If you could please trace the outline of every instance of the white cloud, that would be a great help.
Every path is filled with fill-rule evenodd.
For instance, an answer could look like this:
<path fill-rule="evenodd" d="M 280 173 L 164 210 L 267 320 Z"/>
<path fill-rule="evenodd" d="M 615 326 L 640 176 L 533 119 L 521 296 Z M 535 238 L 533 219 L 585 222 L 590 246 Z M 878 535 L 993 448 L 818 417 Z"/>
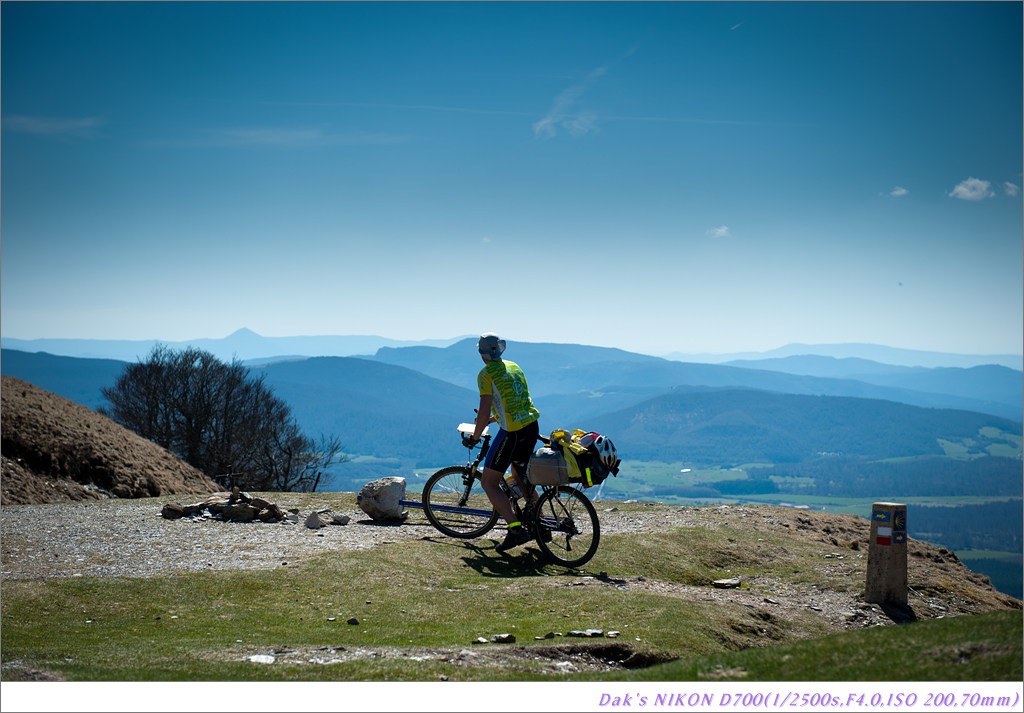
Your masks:
<path fill-rule="evenodd" d="M 1019 186 L 1013 183 L 1007 181 L 1003 183 L 1004 190 L 1007 195 L 1013 197 L 1017 196 L 1019 194 L 1020 188 Z"/>
<path fill-rule="evenodd" d="M 4 125 L 8 130 L 36 135 L 90 137 L 94 135 L 97 128 L 106 122 L 102 119 L 97 117 L 89 117 L 65 119 L 46 117 L 35 117 L 19 115 L 14 115 L 4 119 Z"/>
<path fill-rule="evenodd" d="M 961 182 L 947 195 L 961 200 L 978 201 L 993 197 L 995 195 L 991 190 L 991 183 L 989 181 L 971 177 Z"/>
<path fill-rule="evenodd" d="M 568 87 L 560 92 L 547 113 L 533 124 L 533 132 L 535 137 L 547 139 L 554 138 L 560 129 L 567 131 L 572 138 L 581 138 L 598 131 L 597 116 L 593 112 L 577 110 L 576 106 L 585 93 L 589 89 L 614 66 L 634 54 L 640 47 L 636 46 L 631 48 L 619 58 L 590 72 L 579 82 Z"/>
<path fill-rule="evenodd" d="M 597 124 L 597 116 L 591 112 L 584 112 L 572 118 L 566 122 L 566 126 L 570 134 L 574 138 L 579 138 L 590 133 L 596 133 L 600 130 Z"/>
<path fill-rule="evenodd" d="M 551 108 L 545 116 L 533 124 L 533 131 L 535 136 L 543 138 L 552 138 L 557 135 L 559 127 L 567 129 L 574 138 L 585 136 L 588 132 L 596 128 L 596 117 L 590 113 L 573 113 L 574 106 L 583 94 L 585 89 L 606 72 L 602 67 L 587 76 L 582 83 L 568 87 L 557 96 Z"/>
<path fill-rule="evenodd" d="M 890 191 L 889 195 L 893 197 L 901 197 L 906 196 L 909 192 L 909 190 L 905 188 L 900 186 L 896 186 Z"/>
<path fill-rule="evenodd" d="M 731 237 L 729 228 L 725 225 L 722 225 L 715 228 L 713 228 L 707 231 L 708 235 L 715 238 L 724 238 Z"/>

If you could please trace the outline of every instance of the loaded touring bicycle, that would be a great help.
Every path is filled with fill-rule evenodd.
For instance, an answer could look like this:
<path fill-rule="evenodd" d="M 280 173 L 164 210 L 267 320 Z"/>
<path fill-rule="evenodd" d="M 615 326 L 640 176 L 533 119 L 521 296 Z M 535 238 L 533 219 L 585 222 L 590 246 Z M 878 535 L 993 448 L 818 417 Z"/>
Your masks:
<path fill-rule="evenodd" d="M 546 559 L 561 566 L 578 567 L 589 561 L 597 551 L 600 539 L 600 524 L 595 508 L 582 489 L 600 483 L 610 474 L 617 475 L 619 462 L 610 440 L 594 432 L 556 430 L 548 437 L 539 437 L 544 446 L 536 450 L 525 473 L 526 493 L 520 493 L 515 481 L 507 474 L 500 485 L 509 497 L 516 517 L 534 538 Z M 458 428 L 463 444 L 471 452 L 467 464 L 449 466 L 434 473 L 423 488 L 422 503 L 427 518 L 436 529 L 448 536 L 464 539 L 480 538 L 494 528 L 499 519 L 482 488 L 480 466 L 488 452 L 491 436 L 487 430 L 477 444 L 472 443 L 473 423 L 463 423 Z M 537 488 L 541 491 L 532 498 Z"/>

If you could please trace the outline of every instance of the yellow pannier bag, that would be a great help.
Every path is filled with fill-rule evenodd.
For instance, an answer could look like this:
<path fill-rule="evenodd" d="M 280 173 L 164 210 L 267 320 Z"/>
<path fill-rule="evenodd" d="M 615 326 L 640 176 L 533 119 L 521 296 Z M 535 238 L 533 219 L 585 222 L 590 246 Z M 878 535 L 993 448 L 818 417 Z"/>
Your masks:
<path fill-rule="evenodd" d="M 568 481 L 572 483 L 580 483 L 584 488 L 604 482 L 609 472 L 590 450 L 578 441 L 588 432 L 578 429 L 571 431 L 564 429 L 554 429 L 550 435 L 550 448 L 560 450 L 565 459 Z"/>

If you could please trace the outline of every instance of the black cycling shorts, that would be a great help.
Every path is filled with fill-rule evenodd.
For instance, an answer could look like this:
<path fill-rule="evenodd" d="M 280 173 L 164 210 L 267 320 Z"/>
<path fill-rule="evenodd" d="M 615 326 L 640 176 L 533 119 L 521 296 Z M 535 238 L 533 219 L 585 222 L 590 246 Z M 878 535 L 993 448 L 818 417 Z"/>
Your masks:
<path fill-rule="evenodd" d="M 507 431 L 500 429 L 490 446 L 483 466 L 503 473 L 507 471 L 510 465 L 515 464 L 518 473 L 525 474 L 525 469 L 532 454 L 539 435 L 538 421 L 534 421 L 517 431 Z"/>

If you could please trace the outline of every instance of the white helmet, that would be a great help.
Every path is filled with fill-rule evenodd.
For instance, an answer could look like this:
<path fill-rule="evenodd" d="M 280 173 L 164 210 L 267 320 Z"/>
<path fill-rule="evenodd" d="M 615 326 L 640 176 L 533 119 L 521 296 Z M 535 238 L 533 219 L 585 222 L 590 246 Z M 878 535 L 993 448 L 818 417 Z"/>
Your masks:
<path fill-rule="evenodd" d="M 596 451 L 600 460 L 605 466 L 611 470 L 615 469 L 618 462 L 617 452 L 611 439 L 605 436 L 599 435 L 594 440 L 592 446 Z"/>
<path fill-rule="evenodd" d="M 478 340 L 478 351 L 484 358 L 490 361 L 499 359 L 504 351 L 506 345 L 505 340 L 499 338 L 497 334 L 493 333 L 483 333 Z"/>

